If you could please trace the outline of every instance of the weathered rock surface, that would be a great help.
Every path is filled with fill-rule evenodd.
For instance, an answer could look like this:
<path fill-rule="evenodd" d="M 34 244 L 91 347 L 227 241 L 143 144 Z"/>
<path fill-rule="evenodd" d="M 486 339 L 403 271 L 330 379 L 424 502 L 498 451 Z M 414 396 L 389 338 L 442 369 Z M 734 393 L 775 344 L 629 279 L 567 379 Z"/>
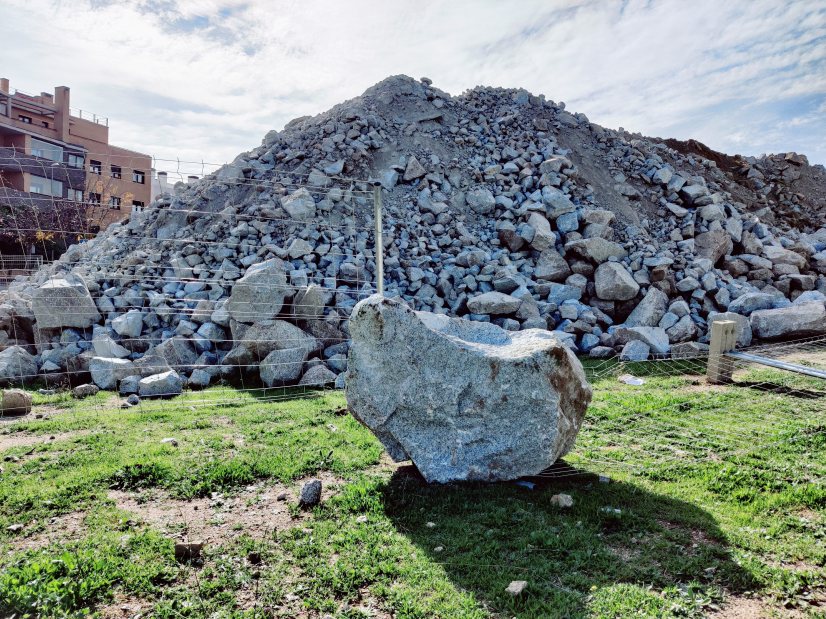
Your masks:
<path fill-rule="evenodd" d="M 12 346 L 0 352 L 0 383 L 4 384 L 21 383 L 31 380 L 37 375 L 37 365 L 34 356 L 20 346 Z"/>
<path fill-rule="evenodd" d="M 86 285 L 80 277 L 69 275 L 44 282 L 32 295 L 31 306 L 39 329 L 44 329 L 68 327 L 88 328 L 100 319 L 100 315 Z"/>
<path fill-rule="evenodd" d="M 254 265 L 248 268 L 244 276 L 235 283 L 226 306 L 231 317 L 240 322 L 251 323 L 274 319 L 280 312 L 288 291 L 285 267 L 282 261 L 278 259 L 272 259 Z"/>
<path fill-rule="evenodd" d="M 819 302 L 810 302 L 778 309 L 760 310 L 754 311 L 750 317 L 750 323 L 754 335 L 762 339 L 791 338 L 799 338 L 826 334 L 826 306 Z"/>
<path fill-rule="evenodd" d="M 349 354 L 346 393 L 352 414 L 374 432 L 396 461 L 411 459 L 428 481 L 477 480 L 504 480 L 537 473 L 571 450 L 592 394 L 579 361 L 552 333 L 538 330 L 510 333 L 490 324 L 469 322 L 429 313 L 415 313 L 400 302 L 374 296 L 357 304 L 350 321 L 352 343 Z"/>
<path fill-rule="evenodd" d="M 2 392 L 2 400 L 0 400 L 0 413 L 3 415 L 25 415 L 31 412 L 33 398 L 31 394 L 21 389 L 4 389 Z"/>
<path fill-rule="evenodd" d="M 138 393 L 141 398 L 146 397 L 159 397 L 177 395 L 181 393 L 183 388 L 183 381 L 179 374 L 174 370 L 158 374 L 152 375 L 141 379 L 138 384 Z"/>

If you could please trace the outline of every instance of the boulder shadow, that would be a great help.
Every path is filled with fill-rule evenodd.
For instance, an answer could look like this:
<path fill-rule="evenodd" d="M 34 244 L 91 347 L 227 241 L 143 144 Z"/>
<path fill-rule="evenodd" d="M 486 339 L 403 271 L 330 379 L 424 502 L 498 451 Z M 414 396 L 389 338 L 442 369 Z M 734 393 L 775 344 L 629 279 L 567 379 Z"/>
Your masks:
<path fill-rule="evenodd" d="M 561 463 L 535 477 L 504 483 L 427 484 L 413 465 L 400 467 L 383 488 L 385 512 L 397 529 L 422 551 L 431 562 L 439 564 L 456 587 L 469 592 L 489 610 L 511 617 L 586 617 L 595 612 L 590 606 L 602 588 L 608 599 L 622 598 L 626 593 L 657 598 L 658 593 L 670 587 L 685 591 L 698 588 L 736 593 L 756 588 L 753 577 L 732 559 L 725 538 L 712 515 L 691 503 L 654 493 L 630 482 L 601 483 L 599 476 Z M 511 581 L 528 581 L 525 591 L 515 597 L 505 590 Z M 564 492 L 573 498 L 573 507 L 559 507 L 553 497 Z M 628 601 L 627 612 L 634 611 L 634 601 Z"/>

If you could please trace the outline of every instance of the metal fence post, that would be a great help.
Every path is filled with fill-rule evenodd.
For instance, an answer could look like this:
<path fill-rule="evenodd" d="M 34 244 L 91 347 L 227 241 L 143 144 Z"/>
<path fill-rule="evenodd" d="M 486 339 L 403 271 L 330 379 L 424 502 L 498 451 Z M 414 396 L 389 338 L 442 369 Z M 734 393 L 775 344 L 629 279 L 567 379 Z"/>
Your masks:
<path fill-rule="evenodd" d="M 726 357 L 726 353 L 732 351 L 736 346 L 736 321 L 714 321 L 711 326 L 711 337 L 707 370 L 707 379 L 709 383 L 716 384 L 731 382 L 734 361 Z"/>
<path fill-rule="evenodd" d="M 375 233 L 375 246 L 374 251 L 376 268 L 377 288 L 377 294 L 384 296 L 383 273 L 383 249 L 382 226 L 382 212 L 381 185 L 379 181 L 373 181 L 374 193 L 374 211 Z"/>

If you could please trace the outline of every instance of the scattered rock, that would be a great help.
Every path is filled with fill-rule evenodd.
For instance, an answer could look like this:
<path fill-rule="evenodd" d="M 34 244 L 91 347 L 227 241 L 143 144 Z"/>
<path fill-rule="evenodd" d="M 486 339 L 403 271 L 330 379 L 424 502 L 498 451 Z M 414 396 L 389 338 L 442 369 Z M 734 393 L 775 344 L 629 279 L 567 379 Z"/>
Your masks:
<path fill-rule="evenodd" d="M 300 492 L 299 505 L 304 508 L 312 508 L 320 503 L 322 492 L 322 482 L 317 479 L 312 479 L 303 484 Z"/>

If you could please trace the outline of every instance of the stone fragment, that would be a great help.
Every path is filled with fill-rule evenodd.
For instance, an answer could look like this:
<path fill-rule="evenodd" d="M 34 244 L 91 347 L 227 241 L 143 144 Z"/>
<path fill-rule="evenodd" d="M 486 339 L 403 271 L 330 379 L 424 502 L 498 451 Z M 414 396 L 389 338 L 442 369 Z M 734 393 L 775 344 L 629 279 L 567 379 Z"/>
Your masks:
<path fill-rule="evenodd" d="M 322 492 L 322 482 L 317 479 L 311 479 L 303 484 L 300 492 L 299 501 L 299 505 L 304 508 L 312 508 L 320 503 Z"/>
<path fill-rule="evenodd" d="M 594 279 L 596 292 L 599 299 L 614 301 L 626 301 L 634 298 L 639 291 L 640 287 L 633 277 L 621 263 L 606 262 L 599 265 L 596 269 Z"/>
<path fill-rule="evenodd" d="M 0 384 L 21 383 L 29 382 L 35 378 L 37 374 L 37 366 L 34 356 L 22 347 L 16 346 L 11 346 L 0 352 Z"/>
<path fill-rule="evenodd" d="M 750 323 L 754 336 L 761 339 L 792 338 L 799 338 L 815 336 L 826 334 L 826 306 L 819 302 L 810 302 L 777 309 L 758 310 L 753 312 L 750 317 Z"/>
<path fill-rule="evenodd" d="M 528 585 L 527 581 L 521 580 L 511 581 L 505 591 L 509 594 L 514 597 L 521 595 Z"/>
<path fill-rule="evenodd" d="M 467 192 L 466 199 L 467 203 L 473 211 L 481 215 L 489 214 L 495 209 L 495 199 L 492 193 L 489 189 L 482 187 L 477 187 Z"/>
<path fill-rule="evenodd" d="M 594 237 L 587 239 L 580 239 L 568 242 L 565 246 L 566 251 L 572 251 L 574 254 L 598 264 L 605 262 L 613 257 L 618 258 L 623 258 L 627 256 L 628 252 L 624 247 L 615 242 L 599 237 Z"/>
<path fill-rule="evenodd" d="M 307 386 L 320 387 L 332 384 L 336 381 L 337 375 L 324 365 L 317 365 L 308 369 L 301 378 L 298 384 L 302 386 Z"/>
<path fill-rule="evenodd" d="M 571 496 L 564 493 L 560 493 L 552 496 L 550 500 L 551 505 L 562 508 L 569 508 L 573 506 L 573 500 Z"/>
<path fill-rule="evenodd" d="M 518 310 L 522 302 L 521 299 L 499 292 L 491 291 L 477 296 L 467 301 L 468 309 L 475 314 L 488 314 L 501 315 L 514 313 Z"/>
<path fill-rule="evenodd" d="M 99 391 L 99 387 L 94 384 L 83 384 L 75 387 L 72 391 L 74 397 L 78 399 L 82 399 L 88 397 L 96 395 Z"/>
<path fill-rule="evenodd" d="M 408 160 L 405 170 L 403 180 L 407 182 L 414 180 L 423 176 L 427 173 L 426 169 L 422 166 L 415 156 L 411 156 Z"/>
<path fill-rule="evenodd" d="M 428 481 L 445 482 L 456 480 L 508 480 L 539 473 L 571 449 L 592 394 L 581 366 L 571 351 L 551 332 L 536 330 L 508 332 L 492 324 L 468 321 L 424 312 L 414 312 L 397 301 L 374 296 L 358 303 L 349 321 L 352 344 L 349 352 L 346 394 L 351 413 L 374 432 L 396 462 L 411 458 Z"/>
<path fill-rule="evenodd" d="M 89 369 L 93 382 L 101 389 L 108 390 L 112 390 L 117 387 L 118 381 L 134 373 L 134 367 L 131 361 L 125 359 L 94 357 L 89 361 Z"/>
<path fill-rule="evenodd" d="M 131 310 L 126 313 L 118 316 L 111 323 L 112 329 L 119 335 L 124 338 L 136 338 L 140 336 L 143 326 L 143 316 L 141 310 Z"/>
<path fill-rule="evenodd" d="M 657 326 L 668 308 L 668 296 L 656 287 L 652 286 L 628 317 L 624 323 L 626 327 L 647 326 Z"/>
<path fill-rule="evenodd" d="M 694 240 L 695 244 L 695 250 L 698 257 L 708 259 L 715 265 L 725 256 L 731 253 L 733 246 L 732 238 L 723 230 L 713 230 L 697 235 Z"/>
<path fill-rule="evenodd" d="M 620 361 L 643 361 L 647 360 L 650 354 L 650 347 L 645 342 L 638 340 L 631 340 L 624 345 L 620 355 Z"/>
<path fill-rule="evenodd" d="M 310 220 L 315 216 L 316 210 L 316 205 L 313 197 L 307 189 L 302 187 L 288 196 L 282 199 L 281 203 L 283 208 L 289 215 L 293 219 L 304 221 Z"/>
<path fill-rule="evenodd" d="M 174 370 L 170 371 L 145 377 L 140 380 L 138 393 L 141 398 L 148 397 L 158 397 L 178 395 L 183 391 L 183 381 L 179 374 Z"/>

